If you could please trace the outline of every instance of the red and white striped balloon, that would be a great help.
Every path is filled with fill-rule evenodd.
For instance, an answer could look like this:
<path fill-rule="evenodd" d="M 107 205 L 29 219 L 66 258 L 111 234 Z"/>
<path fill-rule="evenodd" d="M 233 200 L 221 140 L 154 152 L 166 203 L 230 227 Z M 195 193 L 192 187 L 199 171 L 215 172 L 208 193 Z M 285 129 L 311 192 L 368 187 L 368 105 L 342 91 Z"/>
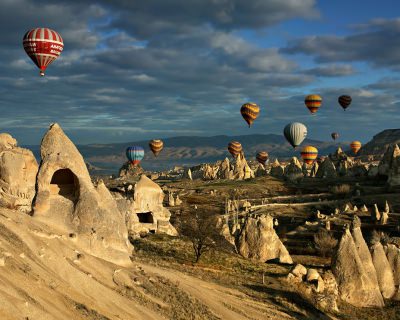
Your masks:
<path fill-rule="evenodd" d="M 64 46 L 62 37 L 55 31 L 48 28 L 36 28 L 29 31 L 24 35 L 23 42 L 24 49 L 28 55 L 37 66 L 40 70 L 40 75 L 43 76 L 47 66 L 57 59 L 63 50 Z"/>

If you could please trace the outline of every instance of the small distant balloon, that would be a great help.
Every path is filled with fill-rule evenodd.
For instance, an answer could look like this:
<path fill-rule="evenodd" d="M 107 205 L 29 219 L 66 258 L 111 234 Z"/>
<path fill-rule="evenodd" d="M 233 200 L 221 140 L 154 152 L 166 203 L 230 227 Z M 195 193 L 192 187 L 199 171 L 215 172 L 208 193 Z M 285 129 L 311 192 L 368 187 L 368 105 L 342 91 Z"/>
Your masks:
<path fill-rule="evenodd" d="M 332 139 L 335 140 L 339 138 L 339 134 L 335 132 L 331 134 Z"/>
<path fill-rule="evenodd" d="M 287 140 L 292 146 L 294 148 L 298 146 L 303 142 L 307 135 L 307 128 L 304 124 L 297 122 L 293 122 L 285 126 L 284 131 L 284 135 Z"/>
<path fill-rule="evenodd" d="M 139 164 L 144 157 L 144 149 L 140 146 L 131 146 L 126 149 L 126 155 L 128 160 L 134 165 L 135 165 Z"/>
<path fill-rule="evenodd" d="M 149 142 L 149 145 L 151 151 L 152 151 L 155 157 L 157 157 L 162 150 L 164 145 L 162 140 L 158 139 L 154 139 Z"/>
<path fill-rule="evenodd" d="M 307 95 L 305 99 L 305 104 L 306 106 L 312 114 L 316 113 L 321 106 L 322 102 L 322 100 L 321 96 L 314 94 L 310 94 L 312 95 Z"/>
<path fill-rule="evenodd" d="M 354 141 L 350 143 L 350 147 L 354 154 L 357 154 L 361 148 L 362 146 L 361 142 L 359 141 Z"/>
<path fill-rule="evenodd" d="M 249 127 L 250 127 L 256 118 L 258 117 L 260 110 L 259 106 L 257 104 L 248 102 L 250 103 L 247 103 L 243 104 L 240 110 L 242 116 L 247 123 Z"/>
<path fill-rule="evenodd" d="M 257 161 L 262 164 L 265 165 L 269 157 L 268 153 L 264 151 L 261 151 L 257 153 L 256 156 Z"/>
<path fill-rule="evenodd" d="M 237 141 L 231 141 L 228 145 L 228 150 L 233 157 L 236 158 L 242 151 L 242 145 Z"/>
<path fill-rule="evenodd" d="M 318 155 L 318 149 L 312 146 L 304 146 L 301 152 L 301 156 L 303 160 L 306 164 L 311 164 L 317 159 Z"/>
<path fill-rule="evenodd" d="M 342 108 L 345 110 L 349 107 L 352 101 L 352 100 L 351 96 L 347 95 L 341 95 L 338 99 L 338 101 Z"/>
<path fill-rule="evenodd" d="M 27 31 L 23 38 L 23 43 L 24 49 L 27 54 L 32 60 L 40 70 L 40 75 L 44 77 L 46 68 L 55 60 L 58 58 L 63 50 L 64 46 L 63 40 L 59 33 L 55 31 L 48 28 L 37 28 Z"/>

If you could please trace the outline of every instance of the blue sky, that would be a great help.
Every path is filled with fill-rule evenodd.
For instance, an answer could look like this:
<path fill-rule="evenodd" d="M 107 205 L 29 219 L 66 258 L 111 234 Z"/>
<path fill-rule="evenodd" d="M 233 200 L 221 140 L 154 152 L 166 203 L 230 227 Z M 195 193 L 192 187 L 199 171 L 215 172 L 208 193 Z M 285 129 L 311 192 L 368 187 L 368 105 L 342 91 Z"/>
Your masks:
<path fill-rule="evenodd" d="M 76 143 L 119 142 L 187 135 L 232 135 L 258 133 L 281 133 L 287 122 L 300 121 L 307 125 L 310 139 L 330 140 L 330 132 L 337 131 L 345 141 L 356 139 L 366 142 L 375 134 L 387 128 L 398 128 L 400 78 L 398 74 L 400 67 L 400 2 L 392 0 L 380 1 L 248 0 L 190 0 L 150 1 L 109 0 L 71 2 L 64 0 L 22 0 L 4 1 L 0 2 L 0 22 L 3 40 L 0 45 L 1 65 L 0 88 L 1 130 L 13 134 L 21 144 L 38 144 L 49 123 L 58 122 Z M 22 49 L 21 38 L 28 29 L 44 25 L 59 32 L 64 38 L 65 49 L 60 58 L 50 66 L 44 79 L 38 77 L 38 71 Z M 239 112 L 240 106 L 249 100 L 260 104 L 261 114 L 249 130 Z M 304 106 L 304 95 L 318 92 L 323 98 L 323 107 L 312 117 Z M 351 94 L 354 103 L 344 113 L 336 102 L 339 94 Z"/>

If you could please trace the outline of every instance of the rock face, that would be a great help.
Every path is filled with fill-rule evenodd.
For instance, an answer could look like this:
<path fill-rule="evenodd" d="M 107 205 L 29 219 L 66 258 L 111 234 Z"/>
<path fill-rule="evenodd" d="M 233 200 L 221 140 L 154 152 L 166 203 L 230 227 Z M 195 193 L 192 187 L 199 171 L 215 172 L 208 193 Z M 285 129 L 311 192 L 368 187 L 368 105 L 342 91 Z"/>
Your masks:
<path fill-rule="evenodd" d="M 335 166 L 328 156 L 326 157 L 319 167 L 317 172 L 316 175 L 317 178 L 335 178 L 337 175 Z"/>
<path fill-rule="evenodd" d="M 378 166 L 378 176 L 387 177 L 387 181 L 389 186 L 396 186 L 400 185 L 400 149 L 397 144 L 393 144 L 388 147 Z"/>
<path fill-rule="evenodd" d="M 277 159 L 274 159 L 276 160 L 272 163 L 270 172 L 271 176 L 276 177 L 283 177 L 284 173 L 284 166 L 281 165 Z"/>
<path fill-rule="evenodd" d="M 52 124 L 42 140 L 41 145 L 41 162 L 36 181 L 37 188 L 33 206 L 33 218 L 41 220 L 63 233 L 76 235 L 77 243 L 84 250 L 98 257 L 120 263 L 129 263 L 127 233 L 124 218 L 118 209 L 117 204 L 104 184 L 100 182 L 96 187 L 93 185 L 83 158 L 75 146 L 65 134 L 58 124 Z"/>
<path fill-rule="evenodd" d="M 165 233 L 173 236 L 177 235 L 177 231 L 169 222 L 171 214 L 163 205 L 164 193 L 161 187 L 143 174 L 134 188 L 133 200 L 126 211 L 128 224 L 128 230 L 131 235 L 138 235 L 143 232 L 148 233 L 148 232 Z"/>
<path fill-rule="evenodd" d="M 378 287 L 371 278 L 363 262 L 369 259 L 369 257 L 361 259 L 358 251 L 361 250 L 366 254 L 365 249 L 358 249 L 348 228 L 346 229 L 342 236 L 337 250 L 332 259 L 332 271 L 335 276 L 338 286 L 340 298 L 348 303 L 358 307 L 383 307 L 384 305 L 383 299 Z M 358 242 L 360 245 L 360 238 Z"/>
<path fill-rule="evenodd" d="M 373 263 L 377 272 L 379 287 L 384 298 L 389 299 L 393 297 L 396 292 L 394 282 L 394 278 L 392 270 L 390 265 L 385 254 L 382 244 L 379 241 L 371 246 L 371 251 Z"/>
<path fill-rule="evenodd" d="M 386 251 L 387 258 L 390 266 L 392 270 L 394 276 L 394 280 L 395 286 L 399 286 L 400 284 L 400 249 L 396 247 L 396 246 L 392 244 L 388 244 L 385 251 Z"/>
<path fill-rule="evenodd" d="M 35 194 L 35 182 L 38 169 L 38 165 L 33 153 L 29 150 L 23 148 L 17 147 L 17 141 L 10 135 L 3 132 L 0 136 L 0 205 L 4 207 L 16 209 L 23 212 L 30 212 L 33 198 Z"/>
<path fill-rule="evenodd" d="M 239 237 L 238 244 L 240 254 L 245 257 L 248 258 L 263 262 L 274 259 L 278 259 L 282 263 L 292 264 L 293 262 L 287 250 L 277 235 L 273 227 L 273 219 L 270 215 L 253 218 L 249 218 L 247 219 Z"/>

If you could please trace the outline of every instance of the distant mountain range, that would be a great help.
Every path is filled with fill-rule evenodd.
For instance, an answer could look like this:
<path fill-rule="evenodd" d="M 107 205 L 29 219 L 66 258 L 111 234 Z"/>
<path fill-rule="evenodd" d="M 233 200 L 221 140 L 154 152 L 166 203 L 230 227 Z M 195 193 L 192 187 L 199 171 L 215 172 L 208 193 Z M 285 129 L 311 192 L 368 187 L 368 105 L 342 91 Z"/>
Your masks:
<path fill-rule="evenodd" d="M 176 165 L 194 166 L 201 163 L 212 162 L 223 159 L 230 156 L 227 147 L 228 143 L 233 140 L 239 141 L 243 147 L 246 158 L 250 160 L 254 159 L 257 152 L 264 150 L 270 154 L 270 158 L 288 158 L 294 156 L 299 156 L 301 146 L 295 150 L 290 146 L 282 135 L 270 134 L 256 134 L 252 135 L 232 136 L 223 135 L 208 137 L 190 136 L 186 136 L 167 138 L 163 139 L 164 143 L 164 149 L 156 159 L 148 148 L 148 141 L 136 141 L 124 143 L 79 145 L 77 147 L 87 162 L 99 169 L 98 173 L 117 173 L 119 169 L 126 160 L 125 149 L 129 146 L 135 145 L 142 146 L 145 150 L 145 157 L 142 162 L 143 168 L 147 170 L 163 170 L 172 168 Z M 362 154 L 381 154 L 391 142 L 400 142 L 400 129 L 394 129 L 392 130 L 386 130 L 376 135 L 373 140 L 365 145 L 362 150 Z M 302 145 L 310 144 L 318 148 L 320 154 L 325 155 L 332 153 L 340 146 L 346 151 L 350 142 L 328 142 L 306 139 Z M 39 157 L 39 146 L 26 146 L 30 149 Z"/>

